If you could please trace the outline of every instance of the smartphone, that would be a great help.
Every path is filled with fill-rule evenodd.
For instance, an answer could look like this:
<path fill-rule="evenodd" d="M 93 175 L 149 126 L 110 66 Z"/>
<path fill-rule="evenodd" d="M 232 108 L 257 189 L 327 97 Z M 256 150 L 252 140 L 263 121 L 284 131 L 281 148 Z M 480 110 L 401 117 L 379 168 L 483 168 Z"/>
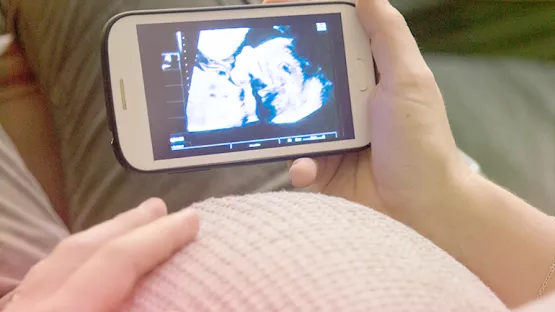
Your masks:
<path fill-rule="evenodd" d="M 274 4 L 171 10 L 126 12 L 111 19 L 103 30 L 102 60 L 108 115 L 115 153 L 124 166 L 142 172 L 173 172 L 208 169 L 213 167 L 292 159 L 307 156 L 311 157 L 357 150 L 368 147 L 371 141 L 368 101 L 369 94 L 375 85 L 375 71 L 369 40 L 357 18 L 353 2 L 326 1 L 320 2 Z"/>

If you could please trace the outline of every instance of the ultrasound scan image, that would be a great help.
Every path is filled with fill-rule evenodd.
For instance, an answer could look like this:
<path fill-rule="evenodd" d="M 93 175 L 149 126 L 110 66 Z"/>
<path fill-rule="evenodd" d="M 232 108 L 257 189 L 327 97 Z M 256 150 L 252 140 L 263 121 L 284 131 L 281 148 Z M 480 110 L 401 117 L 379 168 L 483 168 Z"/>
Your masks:
<path fill-rule="evenodd" d="M 187 91 L 185 110 L 187 132 L 201 132 L 234 128 L 256 123 L 279 125 L 292 124 L 302 121 L 321 109 L 327 102 L 327 95 L 333 83 L 321 71 L 318 64 L 314 64 L 307 58 L 299 55 L 296 48 L 298 38 L 292 36 L 289 26 L 274 26 L 267 29 L 243 28 L 204 30 L 199 33 L 197 55 L 191 70 L 191 82 Z M 170 70 L 178 65 L 179 54 L 169 53 L 164 55 L 162 70 Z M 176 35 L 178 41 L 186 39 Z"/>

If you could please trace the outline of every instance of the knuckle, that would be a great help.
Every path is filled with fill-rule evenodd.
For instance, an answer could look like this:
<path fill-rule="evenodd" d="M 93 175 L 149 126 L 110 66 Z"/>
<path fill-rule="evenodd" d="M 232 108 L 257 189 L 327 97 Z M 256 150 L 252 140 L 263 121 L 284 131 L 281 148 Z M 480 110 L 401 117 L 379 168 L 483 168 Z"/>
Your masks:
<path fill-rule="evenodd" d="M 111 242 L 103 246 L 101 250 L 102 256 L 106 258 L 111 260 L 126 259 L 132 256 L 125 246 L 117 242 Z"/>
<path fill-rule="evenodd" d="M 418 74 L 418 79 L 423 86 L 431 87 L 435 87 L 436 85 L 436 81 L 435 76 L 432 71 L 428 68 L 421 70 Z"/>
<path fill-rule="evenodd" d="M 36 312 L 50 312 L 71 311 L 77 311 L 78 307 L 75 306 L 78 301 L 73 298 L 69 298 L 66 296 L 60 296 L 59 294 L 50 297 L 41 302 L 40 303 L 40 308 L 37 309 Z M 34 311 L 36 310 L 31 310 Z"/>
<path fill-rule="evenodd" d="M 426 67 L 427 68 L 415 69 L 411 69 L 404 71 L 402 75 L 397 79 L 400 86 L 404 89 L 428 89 L 436 87 L 436 81 L 435 77 L 433 73 L 430 69 Z"/>
<path fill-rule="evenodd" d="M 32 287 L 33 283 L 38 279 L 44 274 L 44 271 L 47 267 L 46 259 L 43 259 L 34 265 L 27 273 L 22 283 L 18 288 L 18 294 L 25 294 L 28 290 L 29 287 Z"/>
<path fill-rule="evenodd" d="M 107 244 L 100 250 L 99 255 L 103 261 L 106 261 L 110 263 L 115 267 L 117 267 L 122 270 L 126 270 L 128 274 L 137 275 L 141 270 L 141 258 L 135 254 L 124 244 L 115 241 Z"/>
<path fill-rule="evenodd" d="M 55 248 L 53 253 L 67 253 L 65 252 L 79 253 L 89 251 L 95 249 L 98 245 L 98 243 L 84 238 L 80 235 L 76 235 L 65 239 Z"/>
<path fill-rule="evenodd" d="M 437 96 L 441 97 L 435 77 L 433 73 L 430 69 L 426 68 L 424 69 L 419 69 L 405 70 L 402 74 L 398 75 L 392 83 L 384 85 L 384 89 L 398 99 L 402 99 L 421 102 L 428 102 L 433 99 L 437 99 Z"/>
<path fill-rule="evenodd" d="M 145 203 L 151 204 L 149 205 L 153 205 L 160 206 L 165 205 L 165 202 L 160 198 L 156 197 L 152 197 L 145 201 Z"/>

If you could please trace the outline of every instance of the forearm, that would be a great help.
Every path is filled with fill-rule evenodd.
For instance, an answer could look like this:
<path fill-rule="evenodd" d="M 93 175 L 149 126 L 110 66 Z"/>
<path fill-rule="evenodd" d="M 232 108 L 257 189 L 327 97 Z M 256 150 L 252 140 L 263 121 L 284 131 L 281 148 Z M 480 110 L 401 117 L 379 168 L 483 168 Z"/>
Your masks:
<path fill-rule="evenodd" d="M 476 177 L 466 181 L 464 185 L 448 196 L 449 200 L 439 207 L 437 215 L 416 222 L 412 226 L 453 256 L 478 276 L 511 308 L 535 299 L 552 263 L 555 259 L 555 222 L 551 218 L 507 191 L 482 177 Z M 546 289 L 546 293 L 555 288 L 555 277 Z"/>
<path fill-rule="evenodd" d="M 0 56 L 0 66 L 3 70 L 0 76 L 0 124 L 11 138 L 30 171 L 42 186 L 60 217 L 67 223 L 67 206 L 63 174 L 58 145 L 57 137 L 47 103 L 40 92 L 27 68 L 23 58 L 16 47 L 12 47 L 7 54 Z"/>

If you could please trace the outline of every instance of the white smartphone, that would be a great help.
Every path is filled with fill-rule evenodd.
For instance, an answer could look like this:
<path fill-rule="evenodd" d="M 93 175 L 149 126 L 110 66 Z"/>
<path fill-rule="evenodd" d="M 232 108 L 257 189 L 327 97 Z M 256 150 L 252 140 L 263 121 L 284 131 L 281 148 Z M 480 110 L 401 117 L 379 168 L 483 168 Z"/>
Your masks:
<path fill-rule="evenodd" d="M 110 128 L 113 134 L 113 146 L 119 160 L 124 166 L 143 172 L 203 170 L 218 166 L 282 160 L 359 150 L 368 147 L 371 141 L 368 101 L 369 94 L 375 85 L 375 69 L 368 38 L 358 20 L 354 4 L 348 1 L 295 3 L 172 10 L 127 12 L 110 19 L 103 33 L 102 60 Z"/>

